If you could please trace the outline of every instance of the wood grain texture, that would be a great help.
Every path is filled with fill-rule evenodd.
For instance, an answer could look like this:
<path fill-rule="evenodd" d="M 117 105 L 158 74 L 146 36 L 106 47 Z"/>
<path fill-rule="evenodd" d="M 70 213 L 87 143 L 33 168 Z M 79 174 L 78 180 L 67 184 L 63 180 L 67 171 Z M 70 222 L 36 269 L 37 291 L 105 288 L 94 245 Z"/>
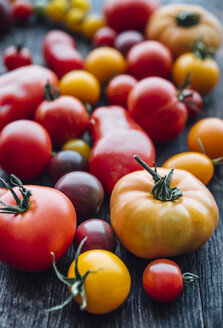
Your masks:
<path fill-rule="evenodd" d="M 130 294 L 125 303 L 118 309 L 107 315 L 93 315 L 80 311 L 74 300 L 61 311 L 46 314 L 45 309 L 61 303 L 69 294 L 67 289 L 56 277 L 51 268 L 41 273 L 23 273 L 9 267 L 4 264 L 0 264 L 0 328 L 75 328 L 91 327 L 96 328 L 145 328 L 149 327 L 158 328 L 207 328 L 211 327 L 218 328 L 223 327 L 223 256 L 222 252 L 223 240 L 223 215 L 222 211 L 223 187 L 213 180 L 208 186 L 214 196 L 219 207 L 220 215 L 219 224 L 216 231 L 210 240 L 200 249 L 192 254 L 177 257 L 173 259 L 181 268 L 183 272 L 190 271 L 200 276 L 199 282 L 186 287 L 181 297 L 169 304 L 159 304 L 149 299 L 142 287 L 142 273 L 149 261 L 138 258 L 129 253 L 118 244 L 116 252 L 126 264 L 130 271 L 132 279 L 132 285 Z M 43 22 L 32 22 L 27 26 L 17 26 L 0 40 L 0 54 L 15 39 L 19 41 L 25 39 L 27 46 L 32 50 L 35 64 L 43 64 L 41 53 L 41 46 L 45 33 L 53 27 Z M 173 154 L 187 150 L 186 136 L 190 127 L 195 121 L 189 121 L 183 133 L 170 143 L 157 146 L 157 164 L 160 165 Z M 222 74 L 217 88 L 205 99 L 204 109 L 198 119 L 210 116 L 216 116 L 223 119 L 223 79 Z M 223 0 L 197 0 L 196 4 L 204 6 L 222 20 L 223 14 Z M 59 270 L 65 275 L 74 256 L 74 252 L 71 247 L 64 257 L 58 263 Z M 81 37 L 76 37 L 79 51 L 85 56 L 92 46 L 90 42 L 85 40 Z M 97 217 L 104 219 L 109 222 L 109 198 L 107 196 Z M 93 5 L 93 11 L 99 12 L 103 0 L 91 0 Z M 223 73 L 223 48 L 217 53 L 217 60 Z M 222 182 L 223 180 L 223 168 L 218 168 L 215 173 Z M 46 185 L 50 182 L 43 178 L 36 181 Z M 5 69 L 0 62 L 0 74 L 4 73 Z M 163 4 L 172 3 L 180 1 L 163 1 Z M 184 1 L 184 3 L 195 3 L 195 1 Z"/>

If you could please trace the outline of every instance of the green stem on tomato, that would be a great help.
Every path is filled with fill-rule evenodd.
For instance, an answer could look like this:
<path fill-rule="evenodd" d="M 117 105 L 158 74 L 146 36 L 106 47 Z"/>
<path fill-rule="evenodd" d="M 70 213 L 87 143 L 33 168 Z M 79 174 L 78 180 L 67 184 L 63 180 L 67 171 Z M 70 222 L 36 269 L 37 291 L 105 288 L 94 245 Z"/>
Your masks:
<path fill-rule="evenodd" d="M 176 17 L 176 22 L 178 26 L 185 27 L 190 27 L 198 24 L 200 20 L 200 15 L 192 12 L 190 11 L 180 11 Z"/>
<path fill-rule="evenodd" d="M 59 89 L 54 86 L 51 85 L 49 81 L 48 81 L 45 86 L 44 89 L 44 96 L 45 100 L 50 101 L 52 101 L 58 98 L 60 94 Z"/>

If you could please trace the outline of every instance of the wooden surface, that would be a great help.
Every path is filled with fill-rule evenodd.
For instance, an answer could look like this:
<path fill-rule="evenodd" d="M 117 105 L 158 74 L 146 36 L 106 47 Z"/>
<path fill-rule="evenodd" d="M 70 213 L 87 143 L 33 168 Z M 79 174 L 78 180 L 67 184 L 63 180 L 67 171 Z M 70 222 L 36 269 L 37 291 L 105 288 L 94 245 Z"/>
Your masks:
<path fill-rule="evenodd" d="M 223 187 L 213 180 L 208 186 L 215 198 L 220 210 L 220 218 L 218 227 L 211 239 L 201 249 L 191 254 L 174 258 L 183 271 L 192 272 L 200 276 L 199 282 L 186 287 L 181 296 L 171 304 L 159 304 L 149 299 L 142 287 L 142 273 L 149 261 L 140 259 L 130 254 L 118 245 L 116 252 L 126 264 L 130 271 L 132 280 L 131 292 L 124 304 L 118 309 L 109 314 L 97 316 L 80 311 L 74 301 L 61 311 L 50 313 L 45 313 L 45 309 L 61 303 L 68 295 L 68 289 L 56 277 L 54 271 L 50 269 L 40 273 L 26 273 L 15 270 L 3 264 L 0 264 L 0 328 L 41 328 L 45 327 L 56 328 L 86 327 L 109 328 L 128 328 L 132 327 L 141 328 L 152 327 L 159 328 L 186 327 L 184 328 L 209 327 L 219 328 L 223 326 L 223 234 L 222 209 Z M 8 34 L 0 40 L 0 53 L 15 39 L 20 40 L 25 38 L 27 46 L 33 51 L 35 64 L 42 64 L 41 46 L 44 35 L 52 26 L 47 25 L 43 22 L 34 22 L 26 26 L 17 26 Z M 164 145 L 157 145 L 157 165 L 161 164 L 171 155 L 187 150 L 186 139 L 187 132 L 194 121 L 188 123 L 183 133 L 173 141 Z M 198 119 L 210 116 L 216 116 L 223 119 L 223 77 L 216 88 L 205 100 L 204 110 Z M 223 16 L 223 0 L 198 0 L 196 1 L 180 1 L 187 3 L 195 3 L 203 6 L 215 14 L 222 20 Z M 68 267 L 75 255 L 71 247 L 66 255 L 59 261 L 58 266 L 61 272 L 66 274 Z M 97 217 L 109 220 L 109 198 L 107 197 Z M 91 44 L 78 37 L 79 49 L 85 56 Z M 91 0 L 93 4 L 93 11 L 99 12 L 102 0 Z M 223 73 L 223 48 L 216 54 Z M 216 174 L 223 183 L 223 169 L 219 167 Z M 4 73 L 4 68 L 0 62 L 0 73 Z M 164 4 L 179 1 L 163 1 Z"/>

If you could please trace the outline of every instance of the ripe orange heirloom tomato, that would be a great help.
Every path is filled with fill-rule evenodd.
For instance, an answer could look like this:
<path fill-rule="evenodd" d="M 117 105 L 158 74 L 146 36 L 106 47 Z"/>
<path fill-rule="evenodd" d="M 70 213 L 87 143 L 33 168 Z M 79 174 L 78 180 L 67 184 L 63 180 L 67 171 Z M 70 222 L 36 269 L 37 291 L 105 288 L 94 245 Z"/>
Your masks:
<path fill-rule="evenodd" d="M 183 170 L 175 169 L 170 171 L 164 168 L 152 169 L 144 162 L 135 155 L 135 158 L 146 170 L 136 171 L 126 175 L 118 181 L 113 190 L 110 203 L 111 215 L 111 224 L 116 235 L 122 244 L 127 250 L 140 257 L 145 258 L 169 257 L 191 252 L 199 248 L 211 237 L 218 223 L 218 208 L 212 195 L 208 189 L 196 178 L 191 174 Z"/>

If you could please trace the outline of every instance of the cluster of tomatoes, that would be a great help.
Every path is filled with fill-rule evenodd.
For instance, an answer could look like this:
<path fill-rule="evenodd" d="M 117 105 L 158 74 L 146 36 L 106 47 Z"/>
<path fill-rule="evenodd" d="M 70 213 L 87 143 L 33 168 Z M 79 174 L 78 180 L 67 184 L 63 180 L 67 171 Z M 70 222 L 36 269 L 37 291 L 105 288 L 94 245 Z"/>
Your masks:
<path fill-rule="evenodd" d="M 200 30 L 193 34 L 193 40 L 184 40 L 188 49 L 176 54 L 162 35 L 161 29 L 158 37 L 150 37 L 156 30 L 156 16 L 175 13 L 175 7 L 159 7 L 158 1 L 140 0 L 108 0 L 104 2 L 103 17 L 92 18 L 88 12 L 91 4 L 85 0 L 53 0 L 44 6 L 44 13 L 55 22 L 64 22 L 72 32 L 81 32 L 92 39 L 95 48 L 84 58 L 77 48 L 74 38 L 62 30 L 53 30 L 47 33 L 43 41 L 42 56 L 48 68 L 32 65 L 32 53 L 22 45 L 13 46 L 5 50 L 3 58 L 5 66 L 10 71 L 0 77 L 0 116 L 0 166 L 7 174 L 11 174 L 10 183 L 2 181 L 8 190 L 2 189 L 0 216 L 0 225 L 5 234 L 0 243 L 0 260 L 14 267 L 28 271 L 41 271 L 53 265 L 57 274 L 69 287 L 71 294 L 83 308 L 92 313 L 105 313 L 113 310 L 123 303 L 128 295 L 131 284 L 131 277 L 125 265 L 114 253 L 116 235 L 124 247 L 137 256 L 144 258 L 168 257 L 194 251 L 209 239 L 218 222 L 218 208 L 212 196 L 205 186 L 213 176 L 215 164 L 221 163 L 223 154 L 221 143 L 223 136 L 223 121 L 217 118 L 208 118 L 198 121 L 191 129 L 188 135 L 188 146 L 191 151 L 175 155 L 163 164 L 163 168 L 152 170 L 148 165 L 153 166 L 155 159 L 155 142 L 166 142 L 178 136 L 182 131 L 189 117 L 195 117 L 202 108 L 202 97 L 213 89 L 219 79 L 219 67 L 211 56 L 218 43 L 200 36 Z M 182 292 L 183 284 L 197 279 L 194 275 L 182 275 L 178 266 L 173 261 L 160 259 L 152 262 L 146 268 L 143 275 L 143 284 L 146 291 L 151 297 L 161 302 L 173 300 Z M 178 10 L 175 22 L 179 22 L 180 26 L 197 26 L 207 13 L 198 7 L 193 14 L 185 7 Z M 77 252 L 68 272 L 68 277 L 62 277 L 55 264 L 64 254 L 72 243 Z M 104 200 L 104 191 L 111 195 L 111 226 L 103 220 L 90 218 L 96 215 Z M 29 181 L 47 172 L 54 188 L 22 184 L 20 180 Z M 110 105 L 101 106 L 95 109 L 103 92 Z M 89 128 L 92 138 L 90 142 L 83 137 Z M 211 17 L 212 28 L 217 31 L 218 23 Z M 184 171 L 168 171 L 174 167 L 189 171 L 193 176 Z M 163 228 L 158 233 L 156 228 L 158 220 Z M 161 202 L 168 202 L 168 206 L 160 210 Z M 175 51 L 180 49 L 180 44 L 175 46 Z M 172 246 L 172 240 L 177 240 L 176 245 Z M 140 164 L 149 172 L 142 171 Z M 178 200 L 182 207 L 179 211 Z"/>

